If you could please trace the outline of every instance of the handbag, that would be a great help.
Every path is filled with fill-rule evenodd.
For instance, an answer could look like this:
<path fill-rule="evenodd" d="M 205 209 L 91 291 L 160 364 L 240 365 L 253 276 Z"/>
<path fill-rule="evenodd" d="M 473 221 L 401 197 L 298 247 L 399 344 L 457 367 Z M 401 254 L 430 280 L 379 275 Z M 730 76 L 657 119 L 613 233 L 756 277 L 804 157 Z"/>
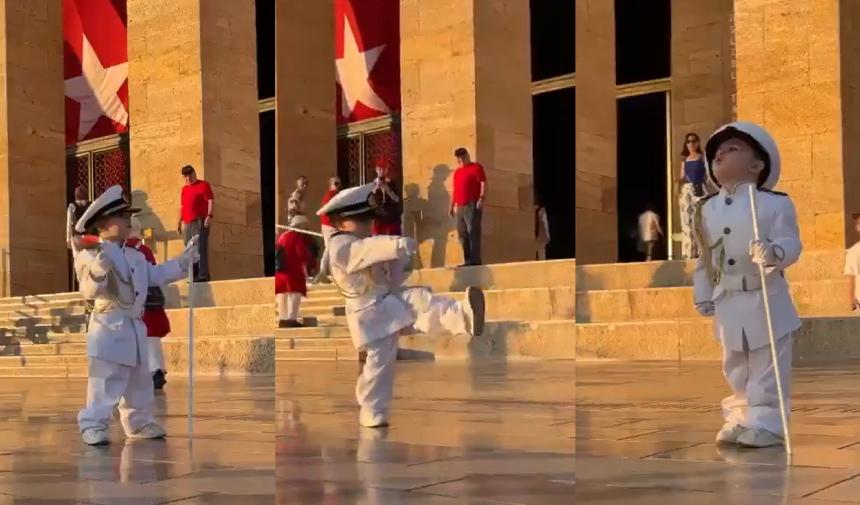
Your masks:
<path fill-rule="evenodd" d="M 147 296 L 144 305 L 145 309 L 162 309 L 165 307 L 166 301 L 164 294 L 160 287 L 156 286 L 152 286 L 148 288 Z"/>

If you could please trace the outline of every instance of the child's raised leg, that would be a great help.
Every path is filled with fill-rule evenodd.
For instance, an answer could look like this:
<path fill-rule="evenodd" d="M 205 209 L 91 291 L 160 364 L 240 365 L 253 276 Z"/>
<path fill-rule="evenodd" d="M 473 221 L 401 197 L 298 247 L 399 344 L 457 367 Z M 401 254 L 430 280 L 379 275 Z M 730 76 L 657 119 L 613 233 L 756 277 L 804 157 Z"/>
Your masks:
<path fill-rule="evenodd" d="M 428 288 L 417 287 L 404 289 L 398 296 L 411 307 L 415 315 L 414 329 L 426 333 L 434 333 L 445 330 L 455 335 L 481 335 L 483 331 L 485 310 L 484 293 L 478 288 L 467 288 L 463 301 L 458 301 L 450 297 L 436 295 Z"/>
<path fill-rule="evenodd" d="M 388 413 L 393 393 L 398 344 L 398 335 L 390 335 L 365 345 L 366 357 L 362 372 L 358 379 L 356 389 L 356 397 L 361 409 L 359 419 L 360 425 L 371 428 L 379 428 L 388 426 Z"/>

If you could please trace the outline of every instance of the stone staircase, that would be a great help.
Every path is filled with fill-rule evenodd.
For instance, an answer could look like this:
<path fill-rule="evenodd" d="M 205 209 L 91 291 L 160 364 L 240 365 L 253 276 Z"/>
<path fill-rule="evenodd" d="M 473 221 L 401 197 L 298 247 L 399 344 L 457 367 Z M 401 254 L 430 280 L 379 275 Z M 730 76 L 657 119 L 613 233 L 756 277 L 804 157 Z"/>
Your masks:
<path fill-rule="evenodd" d="M 674 261 L 649 263 L 577 266 L 576 318 L 577 324 L 577 359 L 658 360 L 721 360 L 721 348 L 712 335 L 712 319 L 698 316 L 693 305 L 692 280 L 695 262 Z M 805 251 L 799 263 L 786 272 L 794 301 L 802 318 L 802 328 L 795 336 L 795 359 L 813 361 L 860 359 L 860 317 L 851 313 L 845 303 L 847 283 L 842 273 L 844 251 Z"/>
<path fill-rule="evenodd" d="M 216 375 L 274 374 L 274 333 L 276 324 L 273 299 L 274 279 L 261 278 L 198 284 L 193 287 L 195 342 L 195 375 Z M 86 320 L 83 301 L 76 292 L 0 299 L 0 377 L 18 376 L 41 377 L 86 377 Z M 179 375 L 188 371 L 188 284 L 181 282 L 168 287 L 167 294 L 172 333 L 162 341 L 170 373 Z"/>
<path fill-rule="evenodd" d="M 400 359 L 520 359 L 524 358 L 573 359 L 575 350 L 575 323 L 573 318 L 575 261 L 532 262 L 470 267 L 426 269 L 413 272 L 407 284 L 429 286 L 436 292 L 458 297 L 471 285 L 486 289 L 487 323 L 484 335 L 466 344 L 450 335 L 417 335 L 400 338 Z M 313 287 L 301 307 L 301 315 L 310 318 L 311 327 L 275 330 L 278 367 L 288 367 L 290 361 L 307 360 L 341 360 L 356 361 L 359 356 L 352 343 L 344 318 L 343 298 L 333 287 Z"/>

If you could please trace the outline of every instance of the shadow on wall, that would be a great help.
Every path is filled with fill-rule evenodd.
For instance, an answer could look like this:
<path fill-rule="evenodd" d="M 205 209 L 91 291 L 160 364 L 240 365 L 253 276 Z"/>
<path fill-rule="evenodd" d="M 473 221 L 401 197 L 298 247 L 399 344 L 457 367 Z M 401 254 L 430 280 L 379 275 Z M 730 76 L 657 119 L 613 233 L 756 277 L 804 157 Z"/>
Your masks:
<path fill-rule="evenodd" d="M 427 189 L 427 199 L 420 198 L 420 187 L 416 184 L 407 184 L 404 189 L 405 196 L 404 233 L 408 236 L 412 236 L 420 245 L 428 241 L 432 241 L 432 249 L 428 264 L 427 258 L 417 258 L 416 263 L 416 268 L 433 268 L 445 266 L 446 251 L 449 232 L 453 229 L 453 222 L 446 212 L 450 201 L 450 193 L 446 187 L 446 181 L 450 176 L 453 170 L 447 165 L 442 164 L 434 167 L 432 177 Z"/>
<path fill-rule="evenodd" d="M 182 236 L 175 228 L 175 223 L 171 223 L 171 227 L 169 230 L 148 203 L 148 194 L 141 190 L 134 190 L 131 195 L 133 206 L 142 209 L 137 216 L 140 221 L 143 228 L 152 230 L 152 238 L 146 242 L 159 262 L 165 261 L 166 257 L 166 246 L 160 247 L 169 241 L 178 240 L 182 240 Z"/>

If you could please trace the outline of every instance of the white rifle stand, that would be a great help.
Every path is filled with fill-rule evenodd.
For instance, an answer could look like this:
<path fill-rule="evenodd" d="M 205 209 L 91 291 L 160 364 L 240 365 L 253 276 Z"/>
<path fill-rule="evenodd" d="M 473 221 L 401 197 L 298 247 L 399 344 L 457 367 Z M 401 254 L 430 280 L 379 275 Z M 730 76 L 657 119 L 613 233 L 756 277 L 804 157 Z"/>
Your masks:
<path fill-rule="evenodd" d="M 194 263 L 190 262 L 188 274 L 188 293 L 187 297 L 188 311 L 188 426 L 187 430 L 190 439 L 193 433 L 193 408 L 194 370 L 194 299 L 193 294 L 194 288 L 193 269 Z"/>

